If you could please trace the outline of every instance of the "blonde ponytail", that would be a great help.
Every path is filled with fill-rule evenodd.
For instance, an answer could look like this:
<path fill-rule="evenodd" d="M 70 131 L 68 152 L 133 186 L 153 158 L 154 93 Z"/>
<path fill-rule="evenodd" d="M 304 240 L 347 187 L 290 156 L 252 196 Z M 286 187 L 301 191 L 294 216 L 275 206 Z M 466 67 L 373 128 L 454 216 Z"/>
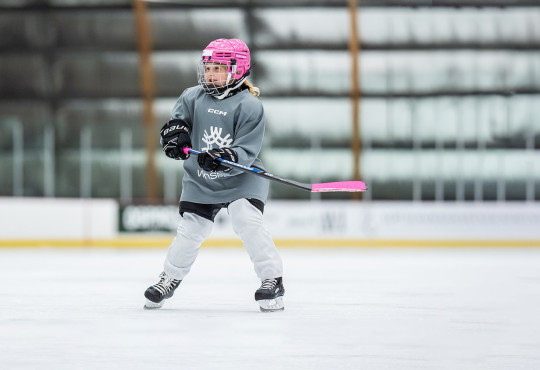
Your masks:
<path fill-rule="evenodd" d="M 248 87 L 249 91 L 252 95 L 256 97 L 260 97 L 260 90 L 259 88 L 254 86 L 251 82 L 246 79 L 246 80 L 242 83 Z"/>

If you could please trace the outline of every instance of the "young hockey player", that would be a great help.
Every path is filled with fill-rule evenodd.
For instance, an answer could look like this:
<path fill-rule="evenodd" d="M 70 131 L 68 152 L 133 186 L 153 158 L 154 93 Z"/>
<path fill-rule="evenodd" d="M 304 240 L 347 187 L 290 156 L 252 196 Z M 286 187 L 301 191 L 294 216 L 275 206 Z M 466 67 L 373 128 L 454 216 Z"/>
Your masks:
<path fill-rule="evenodd" d="M 258 98 L 260 91 L 247 80 L 250 70 L 250 53 L 246 44 L 238 39 L 219 39 L 211 42 L 203 51 L 198 68 L 198 85 L 184 90 L 173 108 L 171 120 L 163 126 L 160 133 L 163 150 L 169 158 L 185 161 L 179 212 L 181 217 L 176 236 L 169 247 L 159 282 L 147 289 L 145 293 L 146 301 L 145 308 L 160 308 L 166 298 L 170 298 L 189 271 L 196 258 L 201 244 L 210 235 L 215 217 L 222 208 L 226 208 L 231 217 L 233 229 L 240 237 L 254 265 L 255 272 L 262 282 L 254 297 L 262 311 L 282 310 L 284 289 L 282 281 L 282 262 L 271 236 L 264 226 L 262 216 L 269 189 L 268 180 L 221 165 L 217 157 L 248 166 L 264 168 L 258 156 L 262 144 L 265 126 L 265 118 L 262 104 Z M 197 157 L 191 156 L 182 150 L 187 147 L 204 152 Z"/>

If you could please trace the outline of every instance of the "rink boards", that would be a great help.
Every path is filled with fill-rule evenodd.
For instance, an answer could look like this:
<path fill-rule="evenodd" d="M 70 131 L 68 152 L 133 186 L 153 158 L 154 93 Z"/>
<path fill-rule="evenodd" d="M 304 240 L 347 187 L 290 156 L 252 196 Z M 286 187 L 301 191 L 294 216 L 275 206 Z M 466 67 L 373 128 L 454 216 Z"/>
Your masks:
<path fill-rule="evenodd" d="M 433 246 L 444 247 L 540 247 L 540 206 L 533 203 L 447 203 L 320 201 L 272 201 L 267 204 L 264 215 L 265 223 L 279 247 L 375 247 L 384 246 L 429 247 Z M 130 248 L 145 247 L 166 247 L 175 233 L 180 217 L 176 206 L 130 206 L 120 209 L 114 200 L 104 199 L 86 199 L 0 198 L 0 247 L 33 246 L 77 247 L 81 246 Z M 230 247 L 241 246 L 241 242 L 233 231 L 229 214 L 223 209 L 216 218 L 212 235 L 203 245 L 214 247 Z"/>
<path fill-rule="evenodd" d="M 540 247 L 540 204 L 515 202 L 509 203 L 365 202 L 343 201 L 270 201 L 265 208 L 265 223 L 279 247 L 499 247 Z M 180 219 L 176 206 L 129 206 L 121 209 L 113 199 L 85 199 L 0 198 L 0 247 L 33 247 L 44 246 L 67 247 L 101 247 L 134 248 L 165 247 L 170 243 Z M 230 218 L 226 210 L 221 210 L 216 219 L 212 235 L 203 245 L 210 247 L 239 247 L 242 243 L 233 232 Z"/>

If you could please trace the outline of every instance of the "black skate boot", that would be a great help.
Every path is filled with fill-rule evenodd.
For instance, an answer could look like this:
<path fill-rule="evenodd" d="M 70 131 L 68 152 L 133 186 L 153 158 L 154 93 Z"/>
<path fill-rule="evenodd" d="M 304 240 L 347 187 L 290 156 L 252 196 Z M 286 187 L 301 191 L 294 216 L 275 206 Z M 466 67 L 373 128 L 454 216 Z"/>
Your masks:
<path fill-rule="evenodd" d="M 284 287 L 282 283 L 282 277 L 277 277 L 279 278 L 266 279 L 262 281 L 262 285 L 255 293 L 255 299 L 259 304 L 261 311 L 266 312 L 276 311 L 280 310 L 284 310 L 283 297 L 285 291 Z"/>
<path fill-rule="evenodd" d="M 151 286 L 146 290 L 144 294 L 147 299 L 144 308 L 147 309 L 154 309 L 161 308 L 165 300 L 173 296 L 175 290 L 180 284 L 181 280 L 174 279 L 170 277 L 163 271 L 160 275 L 160 281 L 156 284 Z"/>

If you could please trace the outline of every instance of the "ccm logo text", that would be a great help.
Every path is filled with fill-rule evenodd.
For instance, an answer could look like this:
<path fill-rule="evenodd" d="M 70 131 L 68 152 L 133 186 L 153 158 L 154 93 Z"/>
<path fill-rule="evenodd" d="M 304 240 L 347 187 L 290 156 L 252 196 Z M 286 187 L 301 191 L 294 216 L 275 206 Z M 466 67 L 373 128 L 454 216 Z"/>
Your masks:
<path fill-rule="evenodd" d="M 227 112 L 222 111 L 214 109 L 208 109 L 208 112 L 211 113 L 215 114 L 220 115 L 226 116 L 227 114 Z"/>

